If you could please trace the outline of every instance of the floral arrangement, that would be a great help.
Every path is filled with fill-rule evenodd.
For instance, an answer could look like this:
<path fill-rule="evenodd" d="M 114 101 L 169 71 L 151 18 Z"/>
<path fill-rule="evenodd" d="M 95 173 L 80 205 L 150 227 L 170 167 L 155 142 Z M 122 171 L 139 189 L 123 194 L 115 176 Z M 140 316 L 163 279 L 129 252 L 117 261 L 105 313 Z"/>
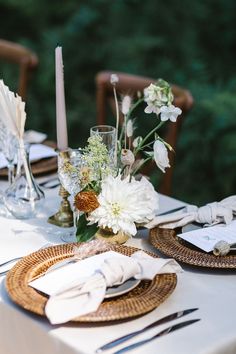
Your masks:
<path fill-rule="evenodd" d="M 121 111 L 123 115 L 123 123 L 120 128 L 120 112 L 116 89 L 116 84 L 120 78 L 114 73 L 111 78 L 116 106 L 116 136 L 114 161 L 111 161 L 109 152 L 99 135 L 91 136 L 88 140 L 88 145 L 82 150 L 83 166 L 80 171 L 79 181 L 81 190 L 75 197 L 74 202 L 75 208 L 80 215 L 77 222 L 77 241 L 85 241 L 93 237 L 99 229 L 108 230 L 115 234 L 122 233 L 133 237 L 137 231 L 137 225 L 144 224 L 152 220 L 158 210 L 158 195 L 147 178 L 136 179 L 137 173 L 144 164 L 153 159 L 161 171 L 165 174 L 165 169 L 170 167 L 168 155 L 168 150 L 172 150 L 171 146 L 156 133 L 164 123 L 169 120 L 176 122 L 177 117 L 183 112 L 173 105 L 173 96 L 170 85 L 165 81 L 161 79 L 145 88 L 143 94 L 139 94 L 137 101 L 133 102 L 131 96 L 125 95 L 121 102 Z M 145 136 L 135 136 L 135 121 L 133 117 L 134 111 L 143 101 L 146 106 L 144 111 L 147 115 L 153 113 L 156 117 L 154 128 Z M 145 158 L 139 158 L 141 151 Z"/>

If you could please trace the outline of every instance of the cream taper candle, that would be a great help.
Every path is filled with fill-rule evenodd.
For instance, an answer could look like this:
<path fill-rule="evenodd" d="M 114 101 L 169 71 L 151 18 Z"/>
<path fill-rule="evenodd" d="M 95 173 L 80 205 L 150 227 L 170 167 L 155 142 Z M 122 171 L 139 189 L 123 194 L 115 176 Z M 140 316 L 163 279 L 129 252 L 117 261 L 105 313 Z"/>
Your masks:
<path fill-rule="evenodd" d="M 65 104 L 64 81 L 63 68 L 62 51 L 62 47 L 58 46 L 57 46 L 55 50 L 55 54 L 56 84 L 56 112 L 57 134 L 57 146 L 60 151 L 68 148 L 68 140 L 67 130 L 66 113 Z"/>

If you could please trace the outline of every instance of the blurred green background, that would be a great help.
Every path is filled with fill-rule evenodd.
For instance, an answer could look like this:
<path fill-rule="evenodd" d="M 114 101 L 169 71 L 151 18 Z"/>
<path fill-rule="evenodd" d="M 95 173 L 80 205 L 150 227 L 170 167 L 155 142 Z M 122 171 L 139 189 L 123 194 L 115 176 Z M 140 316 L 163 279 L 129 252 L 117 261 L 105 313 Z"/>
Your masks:
<path fill-rule="evenodd" d="M 98 71 L 107 69 L 164 79 L 190 90 L 195 100 L 194 108 L 184 121 L 178 145 L 176 160 L 173 190 L 173 196 L 189 202 L 201 204 L 223 198 L 235 193 L 236 179 L 236 69 L 234 53 L 236 52 L 236 0 L 200 0 L 191 2 L 187 0 L 145 0 L 72 0 L 68 1 L 28 0 L 0 0 L 1 38 L 17 42 L 30 48 L 37 53 L 40 63 L 31 83 L 27 100 L 28 128 L 46 132 L 50 139 L 56 140 L 55 107 L 54 59 L 54 51 L 57 44 L 62 44 L 65 75 L 65 84 L 69 140 L 72 147 L 83 146 L 89 133 L 89 127 L 95 123 L 96 115 L 94 77 Z M 17 77 L 7 67 L 0 63 L 0 75 L 13 91 Z"/>

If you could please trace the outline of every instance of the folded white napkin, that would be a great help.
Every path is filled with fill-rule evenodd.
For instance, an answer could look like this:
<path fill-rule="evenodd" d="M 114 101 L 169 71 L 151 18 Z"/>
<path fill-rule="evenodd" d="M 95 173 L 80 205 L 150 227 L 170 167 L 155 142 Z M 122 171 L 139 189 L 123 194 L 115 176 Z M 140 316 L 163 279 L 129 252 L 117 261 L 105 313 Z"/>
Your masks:
<path fill-rule="evenodd" d="M 93 271 L 92 275 L 82 278 L 78 276 L 70 283 L 63 285 L 63 279 L 60 286 L 55 293 L 51 294 L 45 308 L 45 312 L 51 323 L 54 324 L 64 323 L 76 317 L 84 315 L 88 313 L 96 311 L 104 298 L 107 287 L 118 285 L 133 277 L 137 279 L 153 279 L 156 274 L 171 273 L 181 272 L 183 270 L 174 259 L 166 259 L 154 258 L 141 251 L 136 252 L 130 257 L 122 255 L 112 251 L 103 253 L 103 262 Z M 96 263 L 98 255 L 78 263 L 87 262 L 86 268 Z M 40 280 L 41 278 L 29 284 L 32 286 Z M 65 274 L 65 267 L 61 267 L 61 272 Z M 60 272 L 60 268 L 53 272 Z"/>
<path fill-rule="evenodd" d="M 24 132 L 24 142 L 26 143 L 35 144 L 35 143 L 39 144 L 46 140 L 47 136 L 46 134 L 33 130 L 28 130 Z"/>
<path fill-rule="evenodd" d="M 188 206 L 183 210 L 179 212 L 173 213 L 169 215 L 155 217 L 151 222 L 144 226 L 150 229 L 156 226 L 159 226 L 163 228 L 168 228 L 172 229 L 184 226 L 190 223 L 195 222 L 202 224 L 206 226 L 210 226 L 215 225 L 221 223 L 229 224 L 233 219 L 234 215 L 236 215 L 236 195 L 233 195 L 219 202 L 210 203 L 204 206 L 199 208 L 192 205 Z"/>

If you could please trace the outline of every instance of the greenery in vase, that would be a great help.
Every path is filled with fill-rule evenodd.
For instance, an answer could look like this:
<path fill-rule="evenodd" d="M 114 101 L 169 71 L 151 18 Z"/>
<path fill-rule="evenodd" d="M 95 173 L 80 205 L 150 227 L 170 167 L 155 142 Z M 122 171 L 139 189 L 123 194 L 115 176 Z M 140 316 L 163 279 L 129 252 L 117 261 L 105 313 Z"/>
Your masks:
<path fill-rule="evenodd" d="M 149 181 L 144 176 L 140 180 L 135 179 L 138 172 L 144 164 L 153 159 L 161 171 L 165 174 L 165 169 L 170 167 L 168 155 L 168 150 L 172 150 L 171 146 L 160 137 L 157 132 L 166 121 L 176 122 L 177 117 L 183 112 L 173 105 L 173 96 L 170 85 L 162 79 L 144 89 L 143 94 L 139 94 L 138 100 L 133 102 L 130 96 L 124 96 L 121 102 L 121 109 L 124 119 L 119 133 L 120 120 L 119 111 L 119 105 L 116 92 L 116 84 L 120 78 L 115 74 L 111 74 L 111 83 L 113 87 L 116 106 L 116 132 L 115 163 L 109 160 L 109 154 L 99 135 L 94 135 L 88 139 L 88 145 L 82 150 L 83 156 L 83 167 L 80 172 L 79 182 L 82 190 L 76 195 L 74 203 L 76 208 L 80 213 L 77 224 L 77 241 L 84 241 L 92 238 L 99 228 L 108 228 L 115 233 L 122 232 L 134 237 L 137 231 L 136 224 L 146 224 L 153 219 L 158 208 L 158 195 Z M 154 127 L 144 136 L 135 136 L 135 126 L 138 119 L 133 119 L 134 110 L 143 102 L 147 103 L 144 111 L 147 115 L 154 114 Z M 144 158 L 139 158 L 140 153 L 144 154 Z"/>

